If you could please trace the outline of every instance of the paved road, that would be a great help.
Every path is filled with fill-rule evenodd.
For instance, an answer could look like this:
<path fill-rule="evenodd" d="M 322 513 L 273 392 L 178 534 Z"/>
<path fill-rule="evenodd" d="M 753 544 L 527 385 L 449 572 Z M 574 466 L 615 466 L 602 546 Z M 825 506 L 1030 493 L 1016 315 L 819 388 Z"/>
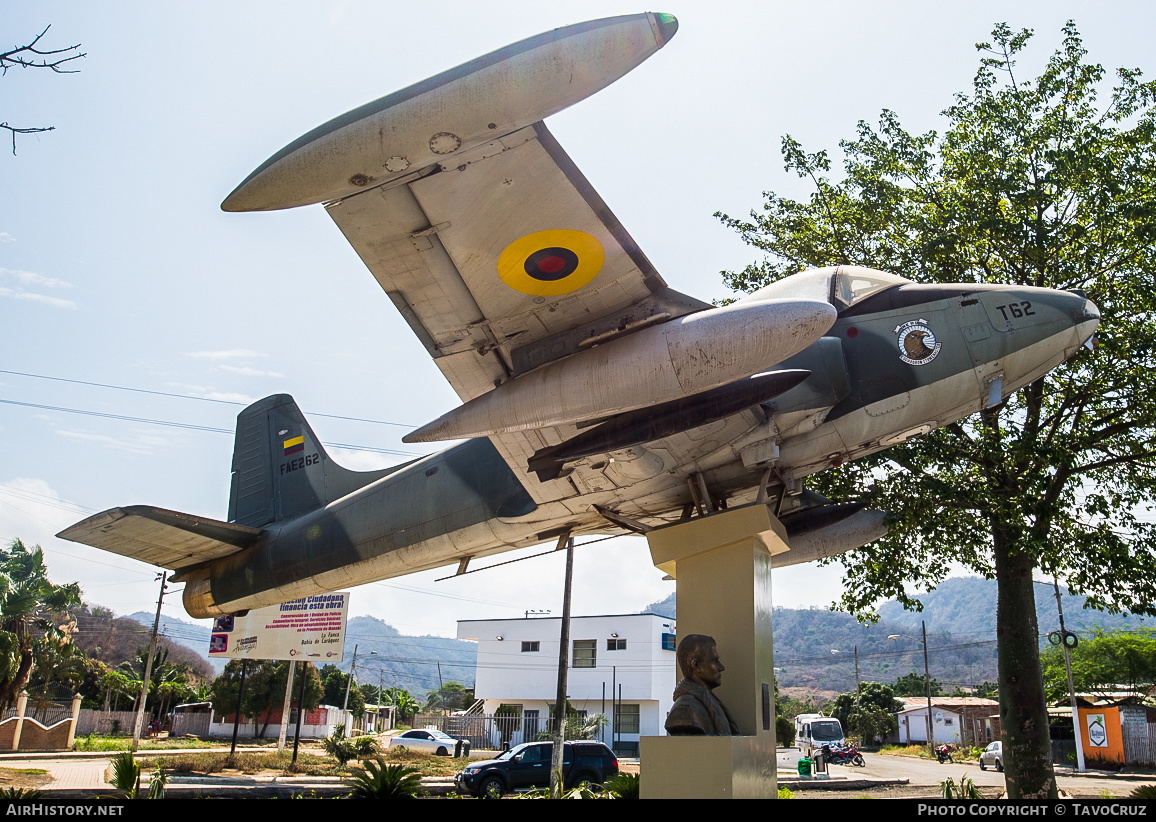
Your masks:
<path fill-rule="evenodd" d="M 1005 787 L 1004 775 L 989 768 L 983 772 L 976 763 L 943 764 L 914 757 L 864 754 L 865 767 L 830 765 L 829 772 L 833 778 L 866 778 L 888 780 L 907 779 L 911 785 L 930 786 L 937 785 L 949 777 L 957 783 L 965 776 L 972 779 L 978 787 Z M 1057 777 L 1057 784 L 1062 789 L 1073 789 L 1081 793 L 1098 793 L 1105 788 L 1117 796 L 1125 795 L 1141 784 L 1156 784 L 1156 775 L 1130 779 L 1113 775 L 1070 775 L 1061 772 Z M 800 755 L 798 749 L 780 749 L 778 759 L 780 779 L 795 773 Z"/>

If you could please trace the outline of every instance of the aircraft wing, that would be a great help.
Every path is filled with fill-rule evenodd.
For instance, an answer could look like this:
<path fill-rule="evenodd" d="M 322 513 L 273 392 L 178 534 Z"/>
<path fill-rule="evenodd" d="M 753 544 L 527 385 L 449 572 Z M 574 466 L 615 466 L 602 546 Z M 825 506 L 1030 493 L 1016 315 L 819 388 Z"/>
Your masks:
<path fill-rule="evenodd" d="M 327 210 L 464 402 L 473 399 L 507 380 L 619 334 L 711 307 L 670 288 L 543 124 L 538 122 L 388 184 L 328 203 Z M 539 482 L 527 473 L 526 461 L 536 450 L 561 441 L 556 428 L 494 435 L 496 445 L 538 502 L 574 494 L 566 481 Z"/>
<path fill-rule="evenodd" d="M 235 553 L 256 542 L 261 533 L 261 529 L 191 515 L 151 506 L 139 505 L 107 510 L 82 521 L 57 534 L 61 538 L 85 544 L 161 567 L 176 570 L 196 565 Z"/>

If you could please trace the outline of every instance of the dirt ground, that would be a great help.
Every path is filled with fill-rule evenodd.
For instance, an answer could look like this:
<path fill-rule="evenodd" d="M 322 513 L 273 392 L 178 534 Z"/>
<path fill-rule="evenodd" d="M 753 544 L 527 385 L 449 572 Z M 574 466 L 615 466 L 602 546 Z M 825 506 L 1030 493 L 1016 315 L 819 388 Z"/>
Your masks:
<path fill-rule="evenodd" d="M 37 771 L 41 769 L 31 769 L 23 770 L 0 768 L 0 789 L 17 788 L 40 788 L 53 780 L 47 773 L 29 771 Z"/>

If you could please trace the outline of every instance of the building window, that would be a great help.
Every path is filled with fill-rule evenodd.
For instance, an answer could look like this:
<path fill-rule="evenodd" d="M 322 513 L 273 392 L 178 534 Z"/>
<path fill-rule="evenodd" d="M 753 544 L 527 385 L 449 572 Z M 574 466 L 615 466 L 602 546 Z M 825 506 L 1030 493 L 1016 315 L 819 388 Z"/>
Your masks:
<path fill-rule="evenodd" d="M 607 640 L 607 651 L 625 650 L 627 646 L 627 641 L 623 638 L 612 638 Z"/>
<path fill-rule="evenodd" d="M 540 652 L 540 641 L 522 641 L 521 646 L 521 652 Z"/>
<path fill-rule="evenodd" d="M 621 704 L 618 708 L 618 713 L 617 732 L 628 734 L 636 734 L 640 733 L 640 704 Z"/>
<path fill-rule="evenodd" d="M 661 646 L 663 650 L 676 651 L 676 635 L 672 633 L 662 633 L 662 642 Z"/>
<path fill-rule="evenodd" d="M 573 643 L 573 655 L 572 668 L 592 668 L 596 667 L 596 648 L 597 644 L 596 640 L 575 640 Z"/>

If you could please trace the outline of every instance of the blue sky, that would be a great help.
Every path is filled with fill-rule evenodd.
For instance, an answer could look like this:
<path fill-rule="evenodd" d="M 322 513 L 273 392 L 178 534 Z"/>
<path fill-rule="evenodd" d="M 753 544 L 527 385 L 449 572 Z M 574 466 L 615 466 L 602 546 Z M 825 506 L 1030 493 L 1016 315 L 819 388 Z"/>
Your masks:
<path fill-rule="evenodd" d="M 0 145 L 0 534 L 44 545 L 55 580 L 80 580 L 87 599 L 122 613 L 155 607 L 154 569 L 52 537 L 75 520 L 112 506 L 143 503 L 224 519 L 228 495 L 232 434 L 140 422 L 158 420 L 232 432 L 239 405 L 279 391 L 293 394 L 304 411 L 382 421 L 380 425 L 311 417 L 320 439 L 416 455 L 427 451 L 400 443 L 402 434 L 457 405 L 456 397 L 321 206 L 262 214 L 223 214 L 219 202 L 257 165 L 298 135 L 344 111 L 516 40 L 580 20 L 641 11 L 620 3 L 446 2 L 426 7 L 392 2 L 92 3 L 50 1 L 5 5 L 0 47 L 26 41 L 50 23 L 47 46 L 83 43 L 78 75 L 12 70 L 0 80 L 0 122 L 55 127 L 55 131 L 18 138 L 16 157 Z M 860 121 L 892 108 L 911 131 L 933 128 L 955 92 L 967 90 L 978 62 L 975 47 L 998 21 L 1036 29 L 1035 43 L 1021 65 L 1031 75 L 1059 43 L 1063 21 L 1075 19 L 1092 58 L 1107 66 L 1149 66 L 1155 10 L 1145 2 L 952 3 L 849 2 L 667 3 L 681 27 L 670 44 L 622 81 L 549 120 L 550 128 L 672 286 L 707 300 L 727 296 L 718 271 L 743 266 L 757 257 L 711 215 L 719 209 L 737 216 L 759 206 L 763 190 L 805 197 L 805 185 L 782 171 L 779 141 L 788 132 L 810 149 L 835 149 Z M 409 633 L 455 634 L 454 620 L 515 616 L 528 609 L 561 609 L 561 558 L 549 556 L 446 582 L 433 581 L 453 569 L 355 588 L 350 611 L 372 614 Z M 635 611 L 672 590 L 648 561 L 644 540 L 624 537 L 577 552 L 574 613 Z M 776 574 L 776 605 L 826 605 L 839 594 L 839 569 L 800 568 Z M 366 469 L 403 459 L 386 453 L 329 449 L 347 467 Z M 60 381 L 75 380 L 202 398 L 192 400 Z M 171 596 L 165 611 L 183 617 L 179 596 Z"/>

